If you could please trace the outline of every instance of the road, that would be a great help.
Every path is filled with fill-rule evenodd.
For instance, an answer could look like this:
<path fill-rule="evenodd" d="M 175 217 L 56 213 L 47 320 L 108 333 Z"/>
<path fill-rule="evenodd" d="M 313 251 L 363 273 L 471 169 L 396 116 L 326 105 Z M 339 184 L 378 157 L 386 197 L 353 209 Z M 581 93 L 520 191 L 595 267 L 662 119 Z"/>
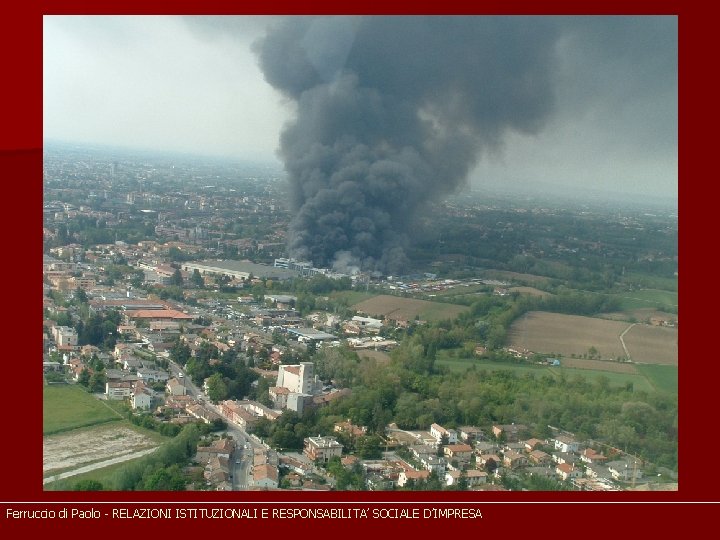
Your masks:
<path fill-rule="evenodd" d="M 638 323 L 633 323 L 620 334 L 619 338 L 620 340 L 628 361 L 632 361 L 632 359 L 623 338 L 627 333 L 630 330 Z"/>
<path fill-rule="evenodd" d="M 267 449 L 264 445 L 256 441 L 246 432 L 224 415 L 219 407 L 208 400 L 207 396 L 192 382 L 191 378 L 186 375 L 178 364 L 170 359 L 169 364 L 170 370 L 173 376 L 184 382 L 188 395 L 193 397 L 198 401 L 215 412 L 223 418 L 227 424 L 227 433 L 236 441 L 236 450 L 231 457 L 232 490 L 247 490 L 251 485 L 252 466 L 254 457 L 254 450 L 258 448 Z"/>

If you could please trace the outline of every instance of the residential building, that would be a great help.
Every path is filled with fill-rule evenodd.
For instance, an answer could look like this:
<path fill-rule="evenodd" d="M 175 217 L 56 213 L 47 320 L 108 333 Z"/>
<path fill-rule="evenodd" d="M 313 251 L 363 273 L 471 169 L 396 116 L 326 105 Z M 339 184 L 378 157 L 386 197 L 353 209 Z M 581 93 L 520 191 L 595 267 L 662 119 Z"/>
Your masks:
<path fill-rule="evenodd" d="M 343 445 L 337 441 L 334 437 L 321 437 L 309 437 L 304 439 L 304 448 L 303 452 L 307 457 L 313 461 L 320 461 L 326 463 L 333 457 L 339 457 L 342 455 Z"/>
<path fill-rule="evenodd" d="M 253 476 L 252 480 L 253 486 L 260 488 L 268 488 L 273 489 L 278 488 L 279 474 L 277 467 L 266 463 L 266 464 L 253 467 Z"/>
<path fill-rule="evenodd" d="M 503 460 L 503 465 L 508 468 L 514 469 L 528 465 L 528 459 L 525 455 L 513 450 L 509 450 L 504 453 Z"/>
<path fill-rule="evenodd" d="M 471 444 L 477 441 L 483 440 L 485 436 L 484 432 L 478 427 L 474 426 L 463 426 L 458 428 L 459 439 L 466 443 Z"/>
<path fill-rule="evenodd" d="M 607 463 L 607 467 L 612 476 L 612 478 L 616 480 L 627 481 L 636 480 L 642 478 L 642 472 L 640 468 L 640 463 L 633 461 L 618 460 Z"/>
<path fill-rule="evenodd" d="M 458 442 L 457 435 L 457 431 L 450 429 L 451 430 L 446 429 L 438 424 L 432 423 L 430 429 L 430 433 L 435 439 L 437 445 L 443 444 L 443 436 L 446 438 L 444 444 L 453 444 Z"/>
<path fill-rule="evenodd" d="M 132 393 L 133 389 L 133 384 L 128 381 L 123 381 L 121 382 L 106 382 L 106 389 L 105 393 L 108 400 L 122 400 L 129 397 Z"/>
<path fill-rule="evenodd" d="M 78 337 L 77 333 L 74 329 L 70 327 L 60 326 L 55 326 L 52 331 L 57 346 L 60 347 L 68 346 L 71 347 L 76 347 L 78 343 Z"/>
<path fill-rule="evenodd" d="M 554 447 L 562 452 L 569 453 L 578 452 L 580 447 L 580 443 L 570 436 L 566 435 L 560 435 L 554 438 Z"/>
<path fill-rule="evenodd" d="M 431 472 L 427 470 L 419 471 L 410 469 L 408 470 L 404 470 L 399 474 L 397 484 L 399 487 L 403 487 L 411 481 L 419 482 L 417 481 L 427 480 Z"/>
<path fill-rule="evenodd" d="M 473 451 L 471 446 L 467 444 L 451 444 L 444 447 L 444 454 L 448 462 L 457 462 L 458 466 L 462 467 L 470 463 Z"/>
<path fill-rule="evenodd" d="M 187 394 L 187 389 L 183 381 L 176 378 L 172 378 L 167 381 L 166 386 L 166 390 L 170 395 L 175 396 L 183 396 Z"/>
<path fill-rule="evenodd" d="M 133 409 L 149 410 L 151 408 L 153 401 L 153 394 L 152 390 L 146 387 L 141 381 L 137 381 L 133 390 L 131 397 L 131 405 Z"/>
<path fill-rule="evenodd" d="M 475 469 L 470 469 L 466 471 L 458 471 L 456 470 L 445 472 L 445 483 L 449 486 L 456 485 L 464 475 L 466 486 L 471 487 L 486 483 L 488 474 L 486 472 Z"/>
<path fill-rule="evenodd" d="M 556 473 L 560 476 L 562 480 L 567 480 L 584 476 L 581 468 L 565 463 L 563 463 L 556 466 Z"/>
<path fill-rule="evenodd" d="M 310 362 L 303 362 L 298 365 L 280 365 L 277 377 L 276 387 L 283 387 L 288 389 L 290 393 L 307 394 L 313 394 L 315 389 L 314 363 Z"/>

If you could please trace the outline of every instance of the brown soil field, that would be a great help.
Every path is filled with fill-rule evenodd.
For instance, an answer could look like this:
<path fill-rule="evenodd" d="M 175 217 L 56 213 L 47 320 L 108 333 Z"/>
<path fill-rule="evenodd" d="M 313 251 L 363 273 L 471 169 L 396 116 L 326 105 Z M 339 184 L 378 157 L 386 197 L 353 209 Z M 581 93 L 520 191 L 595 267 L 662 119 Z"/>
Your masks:
<path fill-rule="evenodd" d="M 630 325 L 625 322 L 580 316 L 540 312 L 529 312 L 512 325 L 508 333 L 508 344 L 514 347 L 523 348 L 540 353 L 559 353 L 567 358 L 574 354 L 578 356 L 588 353 L 589 347 L 595 347 L 602 360 L 614 360 L 618 357 L 626 358 L 620 336 Z M 677 365 L 678 361 L 677 343 L 678 329 L 636 324 L 622 337 L 633 362 L 656 364 Z"/>
<path fill-rule="evenodd" d="M 388 295 L 379 295 L 354 305 L 353 308 L 358 311 L 374 317 L 385 317 L 392 320 L 400 320 L 413 321 L 417 315 L 421 319 L 431 321 L 447 319 L 453 319 L 469 308 L 463 306 L 399 297 Z"/>
<path fill-rule="evenodd" d="M 607 361 L 566 358 L 561 361 L 562 367 L 596 370 L 620 373 L 638 374 L 637 368 L 632 364 Z"/>
<path fill-rule="evenodd" d="M 544 297 L 551 296 L 551 293 L 544 291 L 531 287 L 519 286 L 521 287 L 513 287 L 508 289 L 509 292 L 517 292 L 521 294 L 526 294 L 536 296 Z"/>
<path fill-rule="evenodd" d="M 139 452 L 153 449 L 159 445 L 150 438 L 126 426 L 106 425 L 87 429 L 82 429 L 43 437 L 43 477 L 53 476 L 53 471 L 64 472 L 63 476 L 68 476 L 68 470 L 82 469 L 86 471 L 91 464 L 96 464 L 95 468 L 103 466 L 124 456 L 130 456 Z"/>
<path fill-rule="evenodd" d="M 566 357 L 587 354 L 590 347 L 595 347 L 601 358 L 612 360 L 625 355 L 619 336 L 629 325 L 623 322 L 580 316 L 541 312 L 529 312 L 512 324 L 508 334 L 508 344 L 514 347 L 525 348 L 537 353 L 559 353 Z"/>
<path fill-rule="evenodd" d="M 678 329 L 662 327 L 643 325 L 635 325 L 623 338 L 633 361 L 642 363 L 672 365 L 678 366 Z"/>

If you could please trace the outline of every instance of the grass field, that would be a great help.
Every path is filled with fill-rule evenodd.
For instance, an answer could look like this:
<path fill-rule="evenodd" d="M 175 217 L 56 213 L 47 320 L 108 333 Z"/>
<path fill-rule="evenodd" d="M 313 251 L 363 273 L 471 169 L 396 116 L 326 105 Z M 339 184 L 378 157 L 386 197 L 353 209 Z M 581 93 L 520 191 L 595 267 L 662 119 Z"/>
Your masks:
<path fill-rule="evenodd" d="M 654 388 L 660 391 L 678 394 L 678 368 L 674 366 L 654 365 L 644 364 L 642 365 L 637 365 L 638 371 L 647 378 Z"/>
<path fill-rule="evenodd" d="M 631 310 L 643 308 L 651 308 L 662 307 L 670 309 L 677 308 L 678 300 L 678 293 L 670 291 L 653 289 L 645 289 L 612 295 L 614 297 L 619 299 L 623 310 Z"/>
<path fill-rule="evenodd" d="M 526 284 L 530 286 L 544 286 L 551 283 L 551 279 L 547 277 L 538 275 L 521 273 L 501 270 L 487 270 L 482 272 L 482 277 L 489 279 L 495 279 L 509 281 L 513 281 Z"/>
<path fill-rule="evenodd" d="M 122 416 L 110 409 L 107 405 L 97 399 L 78 386 L 72 385 L 43 386 L 43 434 L 47 435 L 122 419 Z"/>
<path fill-rule="evenodd" d="M 677 277 L 673 278 L 660 277 L 646 274 L 628 272 L 621 281 L 645 288 L 652 289 L 660 289 L 668 291 L 677 291 L 678 287 L 678 281 Z"/>
<path fill-rule="evenodd" d="M 545 297 L 552 296 L 552 294 L 548 292 L 540 290 L 536 288 L 532 287 L 521 286 L 519 287 L 513 287 L 508 289 L 509 292 L 517 292 L 523 294 L 534 296 Z"/>
<path fill-rule="evenodd" d="M 353 308 L 370 316 L 381 317 L 386 317 L 393 320 L 402 320 L 411 321 L 418 317 L 422 320 L 433 321 L 448 319 L 453 319 L 468 309 L 466 306 L 412 299 L 387 295 L 378 295 L 353 305 Z"/>
<path fill-rule="evenodd" d="M 463 296 L 473 295 L 474 296 L 479 292 L 487 289 L 487 285 L 470 285 L 466 286 L 462 285 L 439 291 L 434 291 L 427 293 L 439 297 L 449 298 L 458 296 L 462 297 Z"/>
<path fill-rule="evenodd" d="M 551 375 L 557 379 L 563 374 L 568 378 L 579 376 L 591 381 L 601 376 L 609 380 L 610 386 L 623 387 L 630 381 L 633 385 L 634 390 L 651 392 L 656 389 L 643 374 L 635 374 L 615 373 L 604 371 L 558 367 L 538 366 L 505 363 L 477 360 L 469 358 L 465 359 L 447 358 L 437 358 L 436 365 L 446 367 L 452 371 L 463 373 L 472 366 L 490 371 L 509 370 L 519 375 L 532 374 L 537 377 L 544 375 Z"/>
<path fill-rule="evenodd" d="M 342 299 L 346 300 L 349 306 L 359 303 L 363 301 L 377 296 L 375 293 L 359 291 L 339 291 L 331 293 L 330 297 L 334 299 Z"/>
<path fill-rule="evenodd" d="M 373 359 L 379 364 L 386 364 L 390 362 L 391 358 L 389 354 L 383 351 L 369 350 L 358 350 L 357 353 L 360 358 Z"/>

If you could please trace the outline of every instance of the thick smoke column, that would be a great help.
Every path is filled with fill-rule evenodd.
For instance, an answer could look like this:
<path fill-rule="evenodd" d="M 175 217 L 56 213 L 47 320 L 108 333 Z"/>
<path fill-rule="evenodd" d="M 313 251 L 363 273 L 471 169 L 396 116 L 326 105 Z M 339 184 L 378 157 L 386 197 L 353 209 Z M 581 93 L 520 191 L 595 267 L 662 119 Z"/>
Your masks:
<path fill-rule="evenodd" d="M 430 202 L 457 189 L 484 149 L 499 147 L 507 130 L 536 133 L 552 111 L 557 31 L 551 19 L 512 17 L 400 17 L 291 17 L 274 26 L 256 45 L 265 79 L 297 104 L 297 116 L 283 129 L 280 151 L 290 177 L 293 217 L 288 235 L 290 256 L 346 271 L 353 267 L 394 273 L 403 269 L 405 247 L 412 236 L 413 221 Z"/>

